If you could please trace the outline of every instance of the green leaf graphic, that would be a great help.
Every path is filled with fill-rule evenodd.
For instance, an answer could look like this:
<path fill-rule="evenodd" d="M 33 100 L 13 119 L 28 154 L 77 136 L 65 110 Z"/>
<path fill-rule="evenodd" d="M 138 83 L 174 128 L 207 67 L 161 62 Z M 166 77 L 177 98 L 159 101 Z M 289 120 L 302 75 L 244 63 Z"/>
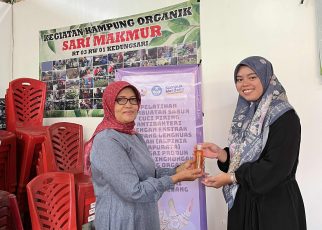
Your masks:
<path fill-rule="evenodd" d="M 104 115 L 104 110 L 102 109 L 94 109 L 91 114 L 92 117 L 103 117 Z"/>
<path fill-rule="evenodd" d="M 50 40 L 47 42 L 49 48 L 55 53 L 56 53 L 54 41 Z"/>
<path fill-rule="evenodd" d="M 84 28 L 90 26 L 90 23 L 84 23 L 80 25 L 79 28 Z"/>
<path fill-rule="evenodd" d="M 49 30 L 49 33 L 51 34 L 56 33 L 56 29 L 53 29 Z"/>
<path fill-rule="evenodd" d="M 83 23 L 85 24 L 81 24 L 79 27 L 80 30 L 81 28 L 84 32 L 83 36 L 81 37 L 85 38 L 88 34 L 86 34 L 84 28 L 92 26 L 92 24 L 90 23 Z"/>
<path fill-rule="evenodd" d="M 40 35 L 42 39 L 44 35 L 49 33 L 48 32 L 47 30 L 43 30 L 45 31 L 40 31 Z"/>
<path fill-rule="evenodd" d="M 56 33 L 56 29 L 52 29 L 50 30 L 46 30 L 40 31 L 41 40 L 44 41 L 44 35 L 51 34 L 52 34 Z"/>
<path fill-rule="evenodd" d="M 90 110 L 82 109 L 80 111 L 80 117 L 88 117 L 88 111 Z"/>
<path fill-rule="evenodd" d="M 175 39 L 172 43 L 174 44 L 178 44 L 183 43 L 184 39 L 185 39 L 185 35 L 181 36 Z"/>
<path fill-rule="evenodd" d="M 162 31 L 162 36 L 160 37 L 155 37 L 150 41 L 149 45 L 152 46 L 157 46 L 162 44 L 166 42 L 173 33 L 173 32 L 166 30 L 164 31 Z"/>
<path fill-rule="evenodd" d="M 44 36 L 49 33 L 48 32 L 47 30 L 43 30 L 45 31 L 40 31 L 39 35 L 40 34 L 41 43 L 42 42 L 44 42 Z"/>
<path fill-rule="evenodd" d="M 197 41 L 197 46 L 199 49 L 200 45 L 200 28 L 195 28 L 186 38 L 185 42 L 187 43 L 195 41 Z"/>
<path fill-rule="evenodd" d="M 184 31 L 188 29 L 190 25 L 190 23 L 187 19 L 183 18 L 178 18 L 180 19 L 175 19 L 168 22 L 168 25 L 169 27 L 173 32 L 178 33 Z"/>
<path fill-rule="evenodd" d="M 196 22 L 199 22 L 200 20 L 200 8 L 199 4 L 192 4 L 192 8 L 193 18 Z"/>
<path fill-rule="evenodd" d="M 46 111 L 45 116 L 48 117 L 64 117 L 64 111 Z"/>
<path fill-rule="evenodd" d="M 110 20 L 106 20 L 102 21 L 99 25 L 106 24 L 110 23 L 112 21 Z"/>
<path fill-rule="evenodd" d="M 72 25 L 71 27 L 70 25 L 70 30 L 76 29 L 77 27 L 77 25 Z"/>
<path fill-rule="evenodd" d="M 80 109 L 75 109 L 74 112 L 76 117 L 81 117 L 81 113 Z"/>

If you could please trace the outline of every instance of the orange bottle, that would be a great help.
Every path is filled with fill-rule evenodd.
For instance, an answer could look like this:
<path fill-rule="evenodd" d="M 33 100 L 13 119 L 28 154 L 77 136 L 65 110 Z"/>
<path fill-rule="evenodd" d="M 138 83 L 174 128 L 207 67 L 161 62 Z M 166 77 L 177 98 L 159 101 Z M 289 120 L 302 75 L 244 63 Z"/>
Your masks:
<path fill-rule="evenodd" d="M 197 144 L 197 148 L 194 153 L 195 161 L 195 169 L 201 169 L 203 172 L 204 168 L 204 159 L 202 147 L 200 144 Z"/>

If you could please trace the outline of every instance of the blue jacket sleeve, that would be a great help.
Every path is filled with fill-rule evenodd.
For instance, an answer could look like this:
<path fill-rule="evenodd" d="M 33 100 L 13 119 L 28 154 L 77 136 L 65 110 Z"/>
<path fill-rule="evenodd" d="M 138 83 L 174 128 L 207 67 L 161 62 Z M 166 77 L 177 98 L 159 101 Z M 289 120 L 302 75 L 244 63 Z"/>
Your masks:
<path fill-rule="evenodd" d="M 106 183 L 106 185 L 103 184 L 99 186 L 109 186 L 122 198 L 130 202 L 155 202 L 161 197 L 164 192 L 174 187 L 174 185 L 170 176 L 163 176 L 159 178 L 149 177 L 142 181 L 140 181 L 139 177 L 124 147 L 124 143 L 117 138 L 109 135 L 100 138 L 95 137 L 93 145 L 92 152 L 90 157 L 93 176 L 100 177 L 99 181 Z"/>
<path fill-rule="evenodd" d="M 176 168 L 163 168 L 157 167 L 156 170 L 156 178 L 160 178 L 164 176 L 171 176 L 175 174 L 176 170 Z"/>

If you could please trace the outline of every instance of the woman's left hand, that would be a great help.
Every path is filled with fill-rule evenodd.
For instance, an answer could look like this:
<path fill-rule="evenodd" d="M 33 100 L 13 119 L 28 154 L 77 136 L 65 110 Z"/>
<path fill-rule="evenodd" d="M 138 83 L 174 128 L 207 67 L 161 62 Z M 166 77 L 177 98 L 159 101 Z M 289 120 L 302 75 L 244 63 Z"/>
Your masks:
<path fill-rule="evenodd" d="M 203 184 L 208 187 L 220 188 L 225 185 L 230 184 L 232 183 L 231 178 L 229 173 L 220 173 L 214 176 L 211 176 L 205 177 L 202 181 Z"/>
<path fill-rule="evenodd" d="M 176 173 L 178 173 L 186 169 L 193 169 L 194 161 L 195 160 L 188 160 L 186 161 L 180 165 L 176 168 Z"/>

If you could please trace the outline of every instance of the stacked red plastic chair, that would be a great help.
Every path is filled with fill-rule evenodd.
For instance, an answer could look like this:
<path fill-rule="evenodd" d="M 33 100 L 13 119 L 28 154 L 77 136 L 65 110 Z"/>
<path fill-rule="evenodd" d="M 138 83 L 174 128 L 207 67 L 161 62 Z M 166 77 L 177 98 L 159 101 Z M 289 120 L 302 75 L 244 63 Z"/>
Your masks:
<path fill-rule="evenodd" d="M 45 229 L 55 229 L 66 230 L 77 229 L 76 218 L 74 175 L 66 172 L 48 172 L 37 176 L 28 183 L 27 186 L 28 203 L 29 207 L 32 225 L 32 229 L 36 230 Z"/>
<path fill-rule="evenodd" d="M 46 84 L 38 80 L 29 78 L 20 78 L 14 80 L 9 83 L 9 87 L 6 94 L 6 122 L 7 130 L 15 133 L 17 138 L 17 161 L 18 177 L 17 198 L 21 211 L 26 204 L 23 203 L 26 199 L 25 187 L 31 178 L 36 175 L 36 171 L 33 172 L 32 161 L 39 156 L 34 156 L 34 153 L 38 153 L 45 136 L 45 128 L 42 126 L 45 102 L 46 98 Z"/>
<path fill-rule="evenodd" d="M 79 174 L 75 175 L 76 190 L 77 204 L 77 223 L 78 229 L 84 229 L 83 227 L 83 226 L 92 224 L 95 218 L 95 205 L 96 199 L 94 191 L 94 188 L 92 183 L 91 178 L 83 174 Z M 89 226 L 85 229 L 91 229 Z"/>
<path fill-rule="evenodd" d="M 11 193 L 15 193 L 16 191 L 16 186 L 17 182 L 16 175 L 16 137 L 14 133 L 8 131 L 2 130 L 0 130 L 0 190 L 2 190 L 7 191 Z"/>
<path fill-rule="evenodd" d="M 8 193 L 10 192 L 0 190 L 0 229 L 3 230 L 23 230 L 22 220 L 21 219 L 19 211 L 17 202 L 16 197 L 14 194 Z"/>
<path fill-rule="evenodd" d="M 63 122 L 59 122 L 54 124 L 53 124 L 48 127 L 48 132 L 47 136 L 49 136 L 51 140 L 52 149 L 57 169 L 57 171 L 61 171 L 70 172 L 74 174 L 78 174 L 83 172 L 83 126 L 75 123 Z"/>
<path fill-rule="evenodd" d="M 47 137 L 44 143 L 42 144 L 42 148 L 38 162 L 37 171 L 39 173 L 44 173 L 52 171 L 56 171 L 69 172 L 74 174 L 75 178 L 77 209 L 77 221 L 78 229 L 82 229 L 82 226 L 93 220 L 95 215 L 95 196 L 92 182 L 90 177 L 83 174 L 83 164 L 84 160 L 83 145 L 83 128 L 80 124 L 65 122 L 59 122 L 49 126 L 47 130 Z"/>

